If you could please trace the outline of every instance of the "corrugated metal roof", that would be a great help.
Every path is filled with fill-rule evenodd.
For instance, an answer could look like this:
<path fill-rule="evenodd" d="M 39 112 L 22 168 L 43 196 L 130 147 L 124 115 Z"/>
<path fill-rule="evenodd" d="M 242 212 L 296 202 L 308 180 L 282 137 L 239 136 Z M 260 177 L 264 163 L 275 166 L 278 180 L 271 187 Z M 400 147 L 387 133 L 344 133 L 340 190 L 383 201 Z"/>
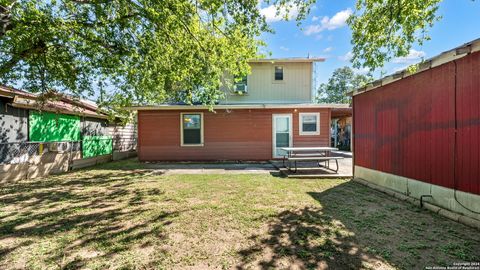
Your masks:
<path fill-rule="evenodd" d="M 418 68 L 415 72 L 411 73 L 405 69 L 384 77 L 378 80 L 374 81 L 365 87 L 360 88 L 353 91 L 347 94 L 352 96 L 364 93 L 365 92 L 373 90 L 387 84 L 400 80 L 404 78 L 430 69 L 444 64 L 466 56 L 472 53 L 480 50 L 480 38 L 466 43 L 453 49 L 446 51 L 438 55 L 424 61 L 420 63 Z"/>
<path fill-rule="evenodd" d="M 50 92 L 43 95 L 36 94 L 3 85 L 0 85 L 0 96 L 7 97 L 13 99 L 12 106 L 20 108 L 41 110 L 77 115 L 88 116 L 98 118 L 107 118 L 106 114 L 99 111 L 97 105 L 93 102 L 75 98 L 61 93 Z M 42 101 L 42 96 L 46 99 Z"/>
<path fill-rule="evenodd" d="M 0 85 L 0 95 L 13 98 L 16 95 L 18 95 L 30 97 L 36 97 L 36 95 L 32 93 L 21 90 L 11 87 L 3 85 Z"/>

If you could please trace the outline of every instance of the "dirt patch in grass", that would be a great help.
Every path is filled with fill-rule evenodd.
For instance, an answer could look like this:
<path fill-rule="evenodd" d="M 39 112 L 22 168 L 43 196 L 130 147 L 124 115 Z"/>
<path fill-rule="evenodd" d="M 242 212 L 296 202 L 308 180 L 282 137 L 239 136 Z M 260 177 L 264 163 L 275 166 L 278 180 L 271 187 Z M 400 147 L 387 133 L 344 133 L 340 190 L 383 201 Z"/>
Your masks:
<path fill-rule="evenodd" d="M 224 174 L 168 175 L 159 174 L 139 163 L 129 159 L 67 174 L 17 183 L 0 184 L 0 269 L 254 269 L 323 269 L 390 269 L 395 268 L 410 269 L 438 265 L 448 265 L 461 261 L 480 261 L 480 236 L 479 232 L 355 183 L 343 180 L 329 179 L 300 180 L 279 178 L 268 174 Z"/>

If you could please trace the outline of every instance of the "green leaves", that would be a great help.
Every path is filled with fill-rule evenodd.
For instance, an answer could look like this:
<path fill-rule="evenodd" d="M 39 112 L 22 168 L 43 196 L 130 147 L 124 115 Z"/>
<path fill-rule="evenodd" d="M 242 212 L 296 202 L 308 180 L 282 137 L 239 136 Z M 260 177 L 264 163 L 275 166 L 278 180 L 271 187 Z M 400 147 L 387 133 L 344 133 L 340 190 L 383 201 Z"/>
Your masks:
<path fill-rule="evenodd" d="M 212 105 L 224 95 L 220 88 L 224 74 L 243 75 L 249 72 L 247 60 L 256 57 L 258 47 L 263 44 L 257 37 L 268 28 L 258 9 L 256 0 L 235 1 L 203 0 L 192 1 L 172 0 L 114 0 L 106 1 L 102 0 L 10 1 L 0 1 L 2 18 L 7 18 L 9 26 L 0 31 L 0 83 L 13 84 L 22 84 L 25 89 L 35 92 L 40 92 L 52 89 L 80 96 L 100 95 L 102 104 L 111 108 L 133 104 L 153 104 L 171 101 L 198 102 Z"/>
<path fill-rule="evenodd" d="M 372 77 L 369 75 L 355 74 L 354 70 L 349 67 L 343 67 L 335 70 L 330 78 L 327 83 L 321 84 L 318 90 L 316 101 L 319 103 L 343 103 L 347 104 L 351 103 L 351 98 L 346 94 L 349 92 L 364 86 L 372 80 Z"/>
<path fill-rule="evenodd" d="M 34 92 L 45 91 L 53 89 L 82 97 L 99 95 L 101 104 L 110 109 L 116 109 L 133 104 L 151 104 L 175 101 L 190 103 L 197 102 L 212 105 L 223 97 L 222 84 L 233 83 L 224 75 L 243 76 L 249 72 L 247 60 L 258 56 L 258 48 L 265 44 L 258 38 L 262 32 L 271 31 L 258 8 L 258 0 L 198 0 L 194 1 L 174 0 L 63 0 L 40 1 L 32 0 L 0 0 L 0 83 L 22 85 L 26 89 Z M 355 67 L 368 67 L 373 71 L 393 57 L 406 56 L 413 43 L 421 44 L 428 39 L 427 31 L 438 18 L 436 14 L 440 0 L 357 0 L 355 13 L 348 21 L 352 29 L 353 63 Z M 314 0 L 270 0 L 263 3 L 275 5 L 279 14 L 289 17 L 286 12 L 294 8 L 298 11 L 297 22 L 305 18 Z"/>
<path fill-rule="evenodd" d="M 352 62 L 355 68 L 366 67 L 375 70 L 394 57 L 406 56 L 414 43 L 422 45 L 424 41 L 429 40 L 428 29 L 440 18 L 437 14 L 438 6 L 441 0 L 357 0 L 355 13 L 349 18 L 348 23 L 352 30 L 352 37 L 351 42 L 353 46 L 353 57 Z"/>

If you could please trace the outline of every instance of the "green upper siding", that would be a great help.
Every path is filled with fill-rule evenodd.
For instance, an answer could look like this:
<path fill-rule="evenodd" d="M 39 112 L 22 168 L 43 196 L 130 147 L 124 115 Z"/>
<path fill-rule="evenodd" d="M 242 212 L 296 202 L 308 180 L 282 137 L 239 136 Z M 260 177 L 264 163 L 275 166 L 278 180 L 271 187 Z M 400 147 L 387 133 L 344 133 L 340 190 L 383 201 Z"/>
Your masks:
<path fill-rule="evenodd" d="M 61 141 L 77 141 L 81 139 L 80 118 L 79 116 L 42 112 L 31 110 L 29 114 L 29 140 L 32 141 L 46 142 Z"/>
<path fill-rule="evenodd" d="M 111 154 L 113 149 L 112 141 L 112 137 L 110 136 L 85 136 L 83 139 L 82 143 L 82 147 L 83 157 L 85 158 L 98 156 L 103 155 Z"/>

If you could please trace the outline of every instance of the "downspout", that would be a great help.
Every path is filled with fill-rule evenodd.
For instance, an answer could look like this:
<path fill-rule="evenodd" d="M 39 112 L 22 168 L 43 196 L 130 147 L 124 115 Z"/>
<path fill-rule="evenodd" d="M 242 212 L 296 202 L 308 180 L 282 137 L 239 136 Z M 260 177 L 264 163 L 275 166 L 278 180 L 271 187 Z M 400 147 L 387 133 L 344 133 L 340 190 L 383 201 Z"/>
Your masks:
<path fill-rule="evenodd" d="M 334 122 L 334 147 L 337 147 L 338 143 L 338 119 L 335 119 Z"/>

